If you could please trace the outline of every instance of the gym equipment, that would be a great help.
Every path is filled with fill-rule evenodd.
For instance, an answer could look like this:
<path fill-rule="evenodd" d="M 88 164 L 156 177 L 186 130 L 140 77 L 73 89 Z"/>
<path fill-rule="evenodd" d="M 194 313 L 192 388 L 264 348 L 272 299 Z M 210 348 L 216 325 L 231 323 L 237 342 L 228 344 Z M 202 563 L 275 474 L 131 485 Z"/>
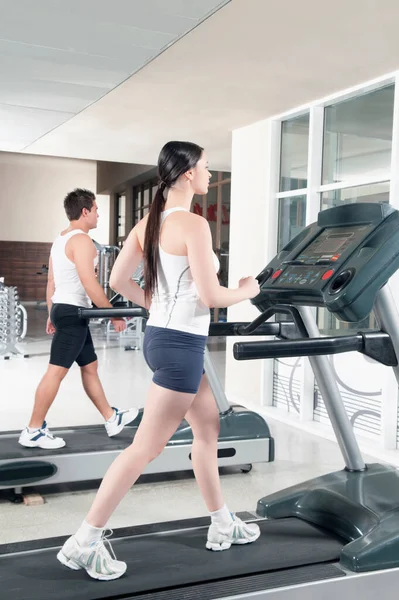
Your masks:
<path fill-rule="evenodd" d="M 108 245 L 101 245 L 93 240 L 95 246 L 96 246 L 98 258 L 98 262 L 96 270 L 97 272 L 97 278 L 107 297 L 109 300 L 113 296 L 113 292 L 109 284 L 109 280 L 112 268 L 120 251 L 119 247 Z"/>
<path fill-rule="evenodd" d="M 65 538 L 57 538 L 0 547 L 0 585 L 5 597 L 23 597 L 27 585 L 30 600 L 46 600 L 53 597 L 56 582 L 61 581 L 56 596 L 66 600 L 121 598 L 156 600 L 192 599 L 211 600 L 307 600 L 311 598 L 334 600 L 338 596 L 345 599 L 360 597 L 364 600 L 396 599 L 399 582 L 399 476 L 396 470 L 386 465 L 365 465 L 348 419 L 325 352 L 359 349 L 368 351 L 369 339 L 361 333 L 344 338 L 341 347 L 337 338 L 324 344 L 308 306 L 325 306 L 339 318 L 362 319 L 373 306 L 381 327 L 380 343 L 385 364 L 391 364 L 398 376 L 399 336 L 399 316 L 386 285 L 389 278 L 399 267 L 399 212 L 386 205 L 354 204 L 331 209 L 319 214 L 318 222 L 311 225 L 278 254 L 259 277 L 261 292 L 253 301 L 262 313 L 251 325 L 227 324 L 232 330 L 251 331 L 269 326 L 281 340 L 237 343 L 233 352 L 238 359 L 302 355 L 307 350 L 346 464 L 343 471 L 315 479 L 260 500 L 258 505 L 259 523 L 263 536 L 251 546 L 236 546 L 225 552 L 213 553 L 204 550 L 208 519 L 189 520 L 118 530 L 112 541 L 118 557 L 128 563 L 127 575 L 111 583 L 101 584 L 92 581 L 82 572 L 65 573 L 56 563 L 55 555 Z M 265 322 L 274 314 L 291 314 L 294 321 L 283 324 Z"/>
<path fill-rule="evenodd" d="M 63 428 L 53 428 L 54 433 L 64 438 L 67 444 L 64 448 L 49 450 L 24 448 L 17 443 L 20 432 L 10 432 L 0 433 L 0 489 L 14 490 L 14 501 L 21 501 L 22 488 L 34 486 L 101 479 L 110 465 L 119 453 L 130 444 L 141 421 L 143 409 L 141 409 L 137 418 L 117 436 L 109 439 L 105 433 L 103 425 Z M 274 460 L 274 442 L 265 419 L 256 413 L 239 406 L 230 406 L 218 378 L 209 353 L 205 352 L 205 369 L 219 408 L 221 427 L 218 447 L 219 467 L 238 466 L 244 471 L 250 471 L 254 462 L 265 462 Z M 191 459 L 192 430 L 184 420 L 161 455 L 156 458 L 147 468 L 145 473 L 159 473 L 192 470 Z M 143 308 L 79 309 L 83 318 L 106 319 L 114 316 L 146 319 L 147 313 Z M 233 330 L 225 324 L 217 324 L 213 329 L 213 335 L 233 335 Z M 262 334 L 261 327 L 256 334 Z"/>
<path fill-rule="evenodd" d="M 27 331 L 27 312 L 24 306 L 20 303 L 18 292 L 16 287 L 8 287 L 0 282 L 0 358 L 8 360 L 12 357 L 21 357 L 26 358 L 29 356 L 19 350 L 16 344 L 22 340 L 25 336 Z"/>

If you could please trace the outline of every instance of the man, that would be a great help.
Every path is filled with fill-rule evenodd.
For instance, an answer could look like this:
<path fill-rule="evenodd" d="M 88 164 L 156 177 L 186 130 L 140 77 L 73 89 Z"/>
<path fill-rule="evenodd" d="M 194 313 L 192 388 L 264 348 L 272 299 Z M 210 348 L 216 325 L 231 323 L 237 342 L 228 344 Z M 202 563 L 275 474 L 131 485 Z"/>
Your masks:
<path fill-rule="evenodd" d="M 98 374 L 98 363 L 89 328 L 88 320 L 80 318 L 78 313 L 79 307 L 91 307 L 93 302 L 99 308 L 112 307 L 96 277 L 95 270 L 97 254 L 94 244 L 88 233 L 97 226 L 99 216 L 95 196 L 92 192 L 84 189 L 76 189 L 67 195 L 64 201 L 65 212 L 70 222 L 69 227 L 60 234 L 53 244 L 50 257 L 46 298 L 49 312 L 46 329 L 47 334 L 54 334 L 51 346 L 49 366 L 37 389 L 33 411 L 29 424 L 21 433 L 19 443 L 24 446 L 51 449 L 65 447 L 65 441 L 61 438 L 53 436 L 47 427 L 45 419 L 62 382 L 75 360 L 81 369 L 82 382 L 85 392 L 104 418 L 106 430 L 109 436 L 118 435 L 125 425 L 133 421 L 138 413 L 138 409 L 120 410 L 110 406 L 105 396 Z M 111 319 L 115 330 L 120 333 L 127 327 L 124 319 Z"/>

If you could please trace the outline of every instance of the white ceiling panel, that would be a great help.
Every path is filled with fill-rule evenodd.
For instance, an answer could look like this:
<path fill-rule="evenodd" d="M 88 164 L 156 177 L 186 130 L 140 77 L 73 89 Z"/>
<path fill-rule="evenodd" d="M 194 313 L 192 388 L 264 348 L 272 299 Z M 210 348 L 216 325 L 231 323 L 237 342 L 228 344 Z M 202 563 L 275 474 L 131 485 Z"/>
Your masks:
<path fill-rule="evenodd" d="M 0 137 L 4 140 L 9 140 L 11 143 L 15 139 L 25 140 L 36 139 L 40 137 L 50 130 L 56 127 L 73 116 L 73 113 L 39 110 L 40 109 L 11 106 L 9 105 L 0 104 L 0 118 L 1 128 Z"/>
<path fill-rule="evenodd" d="M 1 78 L 0 95 L 0 104 L 6 104 L 14 106 L 31 107 L 46 110 L 66 112 L 74 114 L 82 110 L 91 103 L 96 101 L 99 95 L 103 95 L 112 88 L 110 87 L 91 86 L 42 80 L 32 80 L 28 78 L 24 81 L 10 73 Z"/>
<path fill-rule="evenodd" d="M 7 78 L 12 81 L 17 79 L 27 88 L 27 81 L 51 82 L 55 82 L 102 88 L 106 90 L 111 89 L 129 76 L 128 72 L 120 70 L 97 69 L 91 66 L 58 62 L 49 59 L 53 57 L 53 52 L 47 60 L 36 59 L 32 57 L 23 57 L 2 53 L 0 42 L 0 90 L 7 91 L 8 84 L 5 83 Z"/>
<path fill-rule="evenodd" d="M 69 121 L 26 148 L 25 152 L 123 162 L 155 164 L 161 146 L 170 139 L 183 137 L 206 147 L 212 169 L 228 170 L 230 165 L 231 131 L 389 72 L 399 69 L 399 3 L 395 0 L 385 0 L 383 5 L 372 0 L 336 0 L 331 6 L 317 0 L 232 0 L 231 2 L 130 78 Z M 182 11 L 200 4 L 189 0 L 179 2 L 159 1 L 151 3 Z"/>
<path fill-rule="evenodd" d="M 183 2 L 172 0 L 161 2 L 156 0 L 9 0 L 0 0 L 0 151 L 12 148 L 22 149 L 101 98 L 151 61 L 178 39 L 193 29 L 204 19 L 230 0 L 189 0 L 190 8 Z"/>
<path fill-rule="evenodd" d="M 76 19 L 76 15 L 63 16 L 47 14 L 42 14 L 32 28 L 32 16 L 28 13 L 13 15 L 10 10 L 0 21 L 0 39 L 22 43 L 35 46 L 43 46 L 53 49 L 57 49 L 84 54 L 88 54 L 116 58 L 123 57 L 127 55 L 134 56 L 137 48 L 141 60 L 147 60 L 150 56 L 150 51 L 158 51 L 173 41 L 174 35 L 167 33 L 140 29 L 129 23 L 122 25 L 81 18 Z"/>
<path fill-rule="evenodd" d="M 101 77 L 101 71 L 107 71 L 130 74 L 130 66 L 133 62 L 131 57 L 127 56 L 123 59 L 118 60 L 101 56 L 76 53 L 39 46 L 34 46 L 22 43 L 0 40 L 0 55 L 10 59 L 11 61 L 18 60 L 42 61 L 51 63 L 56 67 L 59 65 L 73 70 L 75 67 L 77 71 L 82 67 L 86 67 L 97 70 Z"/>

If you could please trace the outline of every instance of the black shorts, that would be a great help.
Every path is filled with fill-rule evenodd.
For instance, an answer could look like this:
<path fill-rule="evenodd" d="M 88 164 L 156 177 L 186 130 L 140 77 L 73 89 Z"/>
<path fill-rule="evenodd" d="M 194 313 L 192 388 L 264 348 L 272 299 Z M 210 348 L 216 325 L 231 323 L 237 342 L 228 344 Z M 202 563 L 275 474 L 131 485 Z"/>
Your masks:
<path fill-rule="evenodd" d="M 153 382 L 160 386 L 174 391 L 192 394 L 197 394 L 204 371 L 204 356 L 207 337 L 171 329 L 150 326 L 146 326 L 143 349 L 145 360 L 154 374 Z"/>
<path fill-rule="evenodd" d="M 50 356 L 50 364 L 63 367 L 69 369 L 75 361 L 81 367 L 85 366 L 97 360 L 97 356 L 94 347 L 89 327 L 89 320 L 80 318 L 77 306 L 66 304 L 53 304 L 50 315 L 50 319 L 56 330 L 52 340 Z"/>

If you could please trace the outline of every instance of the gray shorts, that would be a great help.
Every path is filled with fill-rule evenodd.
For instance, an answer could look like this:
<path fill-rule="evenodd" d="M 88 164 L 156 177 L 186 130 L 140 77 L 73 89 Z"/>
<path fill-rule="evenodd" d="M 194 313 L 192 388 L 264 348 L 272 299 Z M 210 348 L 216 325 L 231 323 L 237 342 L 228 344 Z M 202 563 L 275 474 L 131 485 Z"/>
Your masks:
<path fill-rule="evenodd" d="M 153 381 L 161 387 L 183 393 L 197 394 L 204 371 L 204 355 L 207 337 L 195 334 L 188 333 L 177 330 L 151 326 L 146 326 L 143 351 L 146 362 L 154 374 Z"/>

